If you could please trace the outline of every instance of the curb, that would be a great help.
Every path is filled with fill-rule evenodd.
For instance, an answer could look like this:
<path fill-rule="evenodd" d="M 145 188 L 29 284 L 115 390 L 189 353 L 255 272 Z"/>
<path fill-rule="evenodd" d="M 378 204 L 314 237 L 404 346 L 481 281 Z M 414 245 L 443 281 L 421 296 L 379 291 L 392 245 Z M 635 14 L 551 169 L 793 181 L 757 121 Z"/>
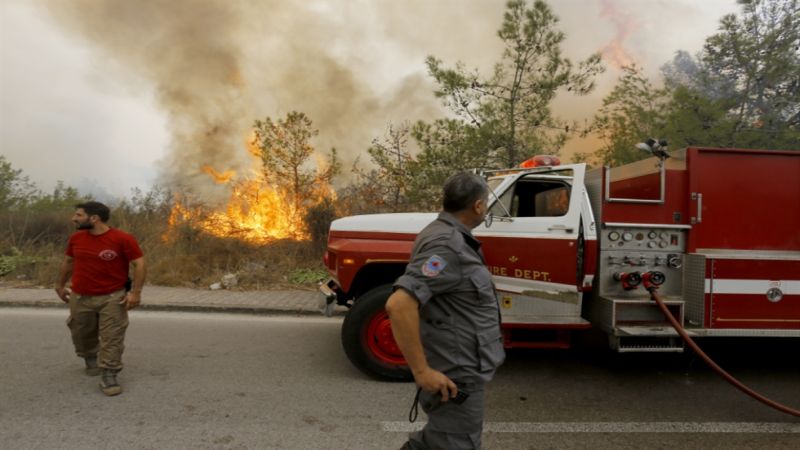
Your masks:
<path fill-rule="evenodd" d="M 60 304 L 49 301 L 38 300 L 30 301 L 15 301 L 0 301 L 0 308 L 5 307 L 20 307 L 41 308 L 68 309 L 68 306 L 65 304 Z"/>
<path fill-rule="evenodd" d="M 320 310 L 296 309 L 286 309 L 263 307 L 231 306 L 175 305 L 177 304 L 145 304 L 135 308 L 138 310 L 150 311 L 195 312 L 237 314 L 266 315 L 303 316 L 311 316 L 326 317 Z M 60 304 L 49 301 L 0 301 L 0 308 L 9 307 L 19 308 L 17 307 L 41 309 L 63 309 L 68 310 L 67 304 Z M 345 311 L 334 311 L 334 317 L 344 316 Z"/>

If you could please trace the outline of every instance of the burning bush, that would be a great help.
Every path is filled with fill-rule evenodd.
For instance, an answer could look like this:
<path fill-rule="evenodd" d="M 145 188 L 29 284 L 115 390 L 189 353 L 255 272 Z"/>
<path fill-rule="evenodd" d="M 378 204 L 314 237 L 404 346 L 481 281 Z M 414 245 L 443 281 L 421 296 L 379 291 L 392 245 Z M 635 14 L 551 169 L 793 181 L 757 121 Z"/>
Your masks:
<path fill-rule="evenodd" d="M 218 210 L 202 206 L 192 206 L 188 200 L 177 200 L 168 220 L 169 229 L 165 237 L 166 242 L 172 240 L 177 227 L 187 227 L 215 236 L 234 239 L 257 244 L 263 244 L 282 239 L 307 240 L 308 236 L 301 217 L 287 199 L 265 184 L 257 181 L 247 181 L 232 186 L 232 190 L 228 203 Z"/>

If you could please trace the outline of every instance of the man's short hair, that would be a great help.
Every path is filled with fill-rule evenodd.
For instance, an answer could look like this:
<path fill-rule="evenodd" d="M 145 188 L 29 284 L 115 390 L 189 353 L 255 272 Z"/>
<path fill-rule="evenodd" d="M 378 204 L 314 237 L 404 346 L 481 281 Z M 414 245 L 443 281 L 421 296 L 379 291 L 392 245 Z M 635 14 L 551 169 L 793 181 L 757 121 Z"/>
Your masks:
<path fill-rule="evenodd" d="M 443 187 L 443 197 L 442 204 L 444 211 L 452 213 L 463 211 L 471 207 L 478 200 L 488 197 L 488 186 L 483 178 L 475 174 L 467 172 L 460 172 L 448 178 Z"/>
<path fill-rule="evenodd" d="M 103 223 L 108 222 L 110 215 L 110 209 L 104 204 L 99 202 L 93 201 L 86 202 L 75 205 L 75 209 L 83 209 L 88 216 L 97 215 Z"/>

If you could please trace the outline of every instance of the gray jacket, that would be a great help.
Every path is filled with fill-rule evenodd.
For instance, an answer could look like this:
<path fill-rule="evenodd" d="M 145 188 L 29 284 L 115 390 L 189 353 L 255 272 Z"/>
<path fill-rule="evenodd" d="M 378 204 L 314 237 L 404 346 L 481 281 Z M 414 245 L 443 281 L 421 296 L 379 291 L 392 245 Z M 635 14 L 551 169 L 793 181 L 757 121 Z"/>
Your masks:
<path fill-rule="evenodd" d="M 405 272 L 394 284 L 395 289 L 403 288 L 420 302 L 420 334 L 428 363 L 431 367 L 444 373 L 453 380 L 466 383 L 489 381 L 505 357 L 500 322 L 499 306 L 490 272 L 486 268 L 479 242 L 472 235 L 470 230 L 449 213 L 441 212 L 437 219 L 428 225 L 416 238 L 410 261 Z"/>

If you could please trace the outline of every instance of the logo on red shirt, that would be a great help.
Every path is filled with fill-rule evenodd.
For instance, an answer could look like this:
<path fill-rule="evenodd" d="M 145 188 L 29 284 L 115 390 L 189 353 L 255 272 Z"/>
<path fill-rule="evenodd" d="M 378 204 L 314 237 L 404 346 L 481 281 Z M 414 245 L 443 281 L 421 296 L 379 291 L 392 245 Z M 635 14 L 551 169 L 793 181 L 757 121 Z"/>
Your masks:
<path fill-rule="evenodd" d="M 116 252 L 110 249 L 106 249 L 101 251 L 98 256 L 102 259 L 106 261 L 110 261 L 115 259 L 118 255 Z"/>

